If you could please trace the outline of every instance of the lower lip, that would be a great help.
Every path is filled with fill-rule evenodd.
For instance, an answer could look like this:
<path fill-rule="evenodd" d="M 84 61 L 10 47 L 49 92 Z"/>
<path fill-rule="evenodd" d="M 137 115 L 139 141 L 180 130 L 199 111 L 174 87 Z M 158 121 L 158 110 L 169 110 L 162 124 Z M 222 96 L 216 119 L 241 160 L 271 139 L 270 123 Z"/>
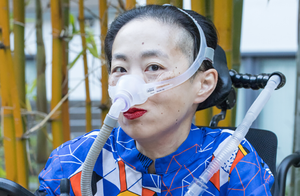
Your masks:
<path fill-rule="evenodd" d="M 132 112 L 128 112 L 128 111 L 124 113 L 123 112 L 124 117 L 130 120 L 133 120 L 138 118 L 144 115 L 147 111 L 145 110 L 137 110 L 139 111 Z"/>

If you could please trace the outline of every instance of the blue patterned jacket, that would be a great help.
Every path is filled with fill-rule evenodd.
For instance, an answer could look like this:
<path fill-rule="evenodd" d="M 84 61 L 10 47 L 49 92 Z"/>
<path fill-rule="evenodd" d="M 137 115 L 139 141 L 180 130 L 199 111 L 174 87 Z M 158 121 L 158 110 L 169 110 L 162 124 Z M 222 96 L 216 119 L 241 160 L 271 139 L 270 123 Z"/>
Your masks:
<path fill-rule="evenodd" d="M 120 127 L 113 130 L 98 158 L 95 166 L 92 178 L 92 190 L 94 195 L 99 196 L 124 196 L 138 195 L 147 196 L 162 195 L 167 196 L 184 195 L 189 185 L 192 181 L 194 177 L 199 177 L 217 153 L 224 148 L 224 141 L 231 135 L 232 131 L 228 130 L 204 128 L 198 128 L 194 125 L 191 125 L 190 134 L 184 143 L 173 153 L 165 157 L 157 159 L 155 163 L 156 174 L 148 174 L 148 168 L 152 160 L 140 153 L 136 148 L 134 140 L 127 135 Z M 208 189 L 202 196 L 232 195 L 236 196 L 255 195 L 271 195 L 270 188 L 274 181 L 274 178 L 267 165 L 264 163 L 255 150 L 247 140 L 243 140 L 239 146 L 229 159 L 224 163 L 220 169 L 210 180 L 207 185 Z M 39 192 L 48 195 L 60 195 L 60 179 L 65 178 L 69 178 L 71 183 L 71 196 L 80 196 L 80 181 L 82 165 L 89 150 L 99 130 L 95 130 L 68 142 L 55 149 L 50 156 L 44 169 L 39 176 L 40 185 Z"/>

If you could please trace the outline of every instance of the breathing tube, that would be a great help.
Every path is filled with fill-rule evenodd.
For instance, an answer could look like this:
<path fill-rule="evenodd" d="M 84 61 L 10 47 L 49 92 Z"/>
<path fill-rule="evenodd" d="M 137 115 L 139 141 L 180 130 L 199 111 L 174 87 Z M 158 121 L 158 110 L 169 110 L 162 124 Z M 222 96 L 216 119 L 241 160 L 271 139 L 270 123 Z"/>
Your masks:
<path fill-rule="evenodd" d="M 193 182 L 189 185 L 188 190 L 185 196 L 200 196 L 204 193 L 207 188 L 206 184 L 210 179 L 220 168 L 222 164 L 226 162 L 231 155 L 238 147 L 238 146 L 245 137 L 249 129 L 253 122 L 257 117 L 269 99 L 272 93 L 278 86 L 281 82 L 281 77 L 275 74 L 270 77 L 265 87 L 251 106 L 247 112 L 245 117 L 241 123 L 234 132 L 229 138 L 226 143 L 224 148 L 218 153 L 209 165 L 200 176 L 199 178 L 194 178 Z"/>
<path fill-rule="evenodd" d="M 162 81 L 150 83 L 146 83 L 142 78 L 136 75 L 125 75 L 120 78 L 115 86 L 109 86 L 109 94 L 112 100 L 112 105 L 103 123 L 103 125 L 89 151 L 85 161 L 83 164 L 81 179 L 81 194 L 84 196 L 92 196 L 91 181 L 93 170 L 97 159 L 102 149 L 105 144 L 111 133 L 113 128 L 116 126 L 118 118 L 121 112 L 125 112 L 131 107 L 138 104 L 142 104 L 151 96 L 177 86 L 188 80 L 192 76 L 194 75 L 201 65 L 204 60 L 213 61 L 214 49 L 207 47 L 205 36 L 203 31 L 200 26 L 194 18 L 184 11 L 178 8 L 182 12 L 184 13 L 192 19 L 199 30 L 201 42 L 198 55 L 192 65 L 182 74 L 174 78 Z"/>

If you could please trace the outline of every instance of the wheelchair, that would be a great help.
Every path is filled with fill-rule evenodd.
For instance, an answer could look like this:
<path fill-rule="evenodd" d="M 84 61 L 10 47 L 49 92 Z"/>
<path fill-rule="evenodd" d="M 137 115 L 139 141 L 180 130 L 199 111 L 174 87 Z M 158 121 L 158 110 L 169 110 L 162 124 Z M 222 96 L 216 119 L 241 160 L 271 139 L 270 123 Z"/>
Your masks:
<path fill-rule="evenodd" d="M 218 71 L 219 76 L 222 81 L 222 92 L 212 99 L 209 98 L 200 105 L 201 109 L 203 109 L 215 106 L 221 110 L 221 112 L 213 117 L 209 126 L 213 128 L 217 127 L 219 121 L 223 120 L 226 115 L 226 111 L 232 109 L 236 103 L 236 93 L 235 88 L 250 88 L 254 90 L 264 88 L 269 78 L 273 75 L 279 75 L 282 80 L 277 89 L 281 88 L 285 83 L 285 78 L 283 74 L 279 72 L 275 72 L 271 74 L 262 74 L 256 75 L 244 74 L 240 74 L 233 70 L 228 70 L 227 66 L 226 55 L 222 48 L 219 45 L 215 51 L 214 64 L 215 69 Z M 272 196 L 284 196 L 285 194 L 286 178 L 288 170 L 292 165 L 295 167 L 300 167 L 300 151 L 294 153 L 286 157 L 281 163 L 276 170 L 277 136 L 274 133 L 270 131 L 251 128 L 246 136 L 246 138 L 254 147 L 262 159 L 267 163 L 275 178 L 275 181 L 271 189 Z M 35 196 L 31 192 L 18 184 L 12 181 L 0 177 L 0 196 Z M 61 192 L 61 196 L 68 196 L 69 194 L 70 184 L 68 179 L 62 179 L 60 188 Z M 264 139 L 268 137 L 268 140 Z"/>

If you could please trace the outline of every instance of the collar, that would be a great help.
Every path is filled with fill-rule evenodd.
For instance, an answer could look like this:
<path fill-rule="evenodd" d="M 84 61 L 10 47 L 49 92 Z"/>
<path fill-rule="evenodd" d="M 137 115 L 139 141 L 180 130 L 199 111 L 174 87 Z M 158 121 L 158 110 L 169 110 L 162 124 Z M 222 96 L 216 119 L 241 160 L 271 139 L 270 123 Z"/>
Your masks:
<path fill-rule="evenodd" d="M 155 160 L 155 164 L 156 174 L 166 174 L 179 169 L 189 160 L 193 159 L 201 147 L 202 145 L 204 133 L 202 129 L 199 128 L 192 124 L 190 132 L 187 138 L 180 146 L 175 152 L 167 156 Z M 152 160 L 139 152 L 136 148 L 134 140 L 130 137 L 123 131 L 120 126 L 115 133 L 117 153 L 119 158 L 120 158 L 128 165 L 138 171 L 144 173 L 148 173 L 148 167 L 152 164 Z"/>

